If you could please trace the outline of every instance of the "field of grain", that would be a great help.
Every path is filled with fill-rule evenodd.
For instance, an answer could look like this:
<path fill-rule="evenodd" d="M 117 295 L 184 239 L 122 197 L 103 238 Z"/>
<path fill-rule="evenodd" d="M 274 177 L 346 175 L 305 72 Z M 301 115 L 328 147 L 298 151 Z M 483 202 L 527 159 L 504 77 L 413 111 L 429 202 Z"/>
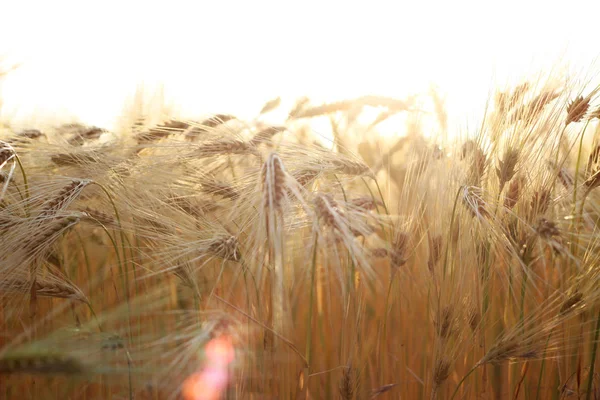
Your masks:
<path fill-rule="evenodd" d="M 422 100 L 367 96 L 324 105 L 300 98 L 280 124 L 266 123 L 266 116 L 282 107 L 275 98 L 252 121 L 224 113 L 193 120 L 172 119 L 128 110 L 121 126 L 113 131 L 77 123 L 41 129 L 15 129 L 5 122 L 0 128 L 0 394 L 2 399 L 434 399 L 600 399 L 600 375 L 597 344 L 600 339 L 600 246 L 598 232 L 600 212 L 600 112 L 597 88 L 553 76 L 494 91 L 488 102 L 482 124 L 450 136 L 444 102 L 434 91 L 427 96 L 432 111 L 424 111 Z M 383 124 L 404 134 L 383 137 L 376 134 Z"/>

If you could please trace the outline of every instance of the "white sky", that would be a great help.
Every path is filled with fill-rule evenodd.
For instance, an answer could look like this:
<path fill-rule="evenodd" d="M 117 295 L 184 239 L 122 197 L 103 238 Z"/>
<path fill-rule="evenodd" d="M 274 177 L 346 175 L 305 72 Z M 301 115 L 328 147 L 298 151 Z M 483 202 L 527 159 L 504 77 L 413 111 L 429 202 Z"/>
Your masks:
<path fill-rule="evenodd" d="M 144 83 L 151 92 L 162 82 L 168 99 L 180 106 L 184 114 L 196 115 L 211 112 L 228 112 L 251 116 L 258 111 L 264 102 L 275 96 L 293 97 L 304 95 L 317 99 L 331 99 L 370 94 L 404 97 L 410 93 L 427 91 L 431 81 L 448 94 L 450 110 L 459 113 L 483 103 L 495 78 L 501 82 L 565 61 L 573 68 L 589 67 L 600 53 L 600 36 L 598 32 L 600 1 L 452 1 L 262 1 L 94 1 L 37 1 L 5 0 L 0 3 L 0 54 L 9 62 L 20 62 L 22 66 L 7 77 L 0 88 L 3 101 L 3 116 L 16 117 L 73 115 L 88 123 L 110 127 L 139 83 Z"/>

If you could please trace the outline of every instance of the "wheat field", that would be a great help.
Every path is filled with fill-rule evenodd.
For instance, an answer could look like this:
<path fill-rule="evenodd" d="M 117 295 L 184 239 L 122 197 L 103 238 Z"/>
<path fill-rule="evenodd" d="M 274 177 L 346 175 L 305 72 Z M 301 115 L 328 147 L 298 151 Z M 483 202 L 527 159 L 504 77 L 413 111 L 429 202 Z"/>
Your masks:
<path fill-rule="evenodd" d="M 322 105 L 300 98 L 281 125 L 268 124 L 263 117 L 281 106 L 275 98 L 251 121 L 226 113 L 195 120 L 174 119 L 128 110 L 120 127 L 112 131 L 80 124 L 18 130 L 4 123 L 0 132 L 0 399 L 487 399 L 600 399 L 600 375 L 597 344 L 600 339 L 600 245 L 597 232 L 600 214 L 600 112 L 597 88 L 555 76 L 498 89 L 488 100 L 482 125 L 471 127 L 462 135 L 450 136 L 444 101 L 432 92 L 433 112 L 423 112 L 418 100 L 369 96 Z M 407 134 L 386 139 L 376 135 L 383 123 Z M 316 119 L 329 124 L 329 135 L 314 127 Z M 432 131 L 424 132 L 424 118 L 434 120 Z"/>

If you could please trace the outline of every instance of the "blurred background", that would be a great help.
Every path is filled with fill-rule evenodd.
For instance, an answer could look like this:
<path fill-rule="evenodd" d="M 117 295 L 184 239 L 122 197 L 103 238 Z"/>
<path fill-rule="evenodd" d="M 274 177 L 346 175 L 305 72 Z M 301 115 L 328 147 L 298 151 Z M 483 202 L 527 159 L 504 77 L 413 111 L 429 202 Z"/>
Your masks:
<path fill-rule="evenodd" d="M 548 1 L 392 1 L 387 2 L 311 1 L 201 1 L 179 2 L 105 1 L 101 2 L 8 0 L 0 5 L 0 68 L 19 66 L 1 81 L 2 119 L 24 124 L 76 121 L 111 128 L 137 91 L 147 99 L 158 95 L 172 112 L 188 118 L 207 113 L 225 112 L 253 118 L 267 100 L 280 95 L 285 103 L 305 94 L 315 101 L 330 101 L 370 94 L 402 98 L 436 89 L 445 98 L 451 125 L 464 125 L 469 117 L 482 111 L 491 88 L 519 82 L 543 68 L 570 74 L 585 73 L 584 78 L 594 79 L 596 58 L 600 53 L 597 24 L 600 6 L 591 1 L 552 2 Z"/>

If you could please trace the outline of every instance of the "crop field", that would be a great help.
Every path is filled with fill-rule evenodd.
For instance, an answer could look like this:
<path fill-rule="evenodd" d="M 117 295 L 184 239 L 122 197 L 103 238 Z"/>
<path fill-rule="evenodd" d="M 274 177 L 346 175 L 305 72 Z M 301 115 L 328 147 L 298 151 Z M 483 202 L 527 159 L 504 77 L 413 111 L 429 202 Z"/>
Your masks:
<path fill-rule="evenodd" d="M 226 112 L 189 120 L 152 114 L 131 107 L 114 130 L 76 123 L 22 129 L 0 120 L 0 399 L 379 399 L 600 399 L 600 235 L 600 110 L 597 87 L 553 74 L 491 91 L 480 124 L 451 135 L 444 99 L 435 92 L 401 99 L 370 95 L 327 104 L 300 97 L 289 110 L 273 98 L 250 120 Z M 268 121 L 274 111 L 285 115 L 278 124 Z"/>

